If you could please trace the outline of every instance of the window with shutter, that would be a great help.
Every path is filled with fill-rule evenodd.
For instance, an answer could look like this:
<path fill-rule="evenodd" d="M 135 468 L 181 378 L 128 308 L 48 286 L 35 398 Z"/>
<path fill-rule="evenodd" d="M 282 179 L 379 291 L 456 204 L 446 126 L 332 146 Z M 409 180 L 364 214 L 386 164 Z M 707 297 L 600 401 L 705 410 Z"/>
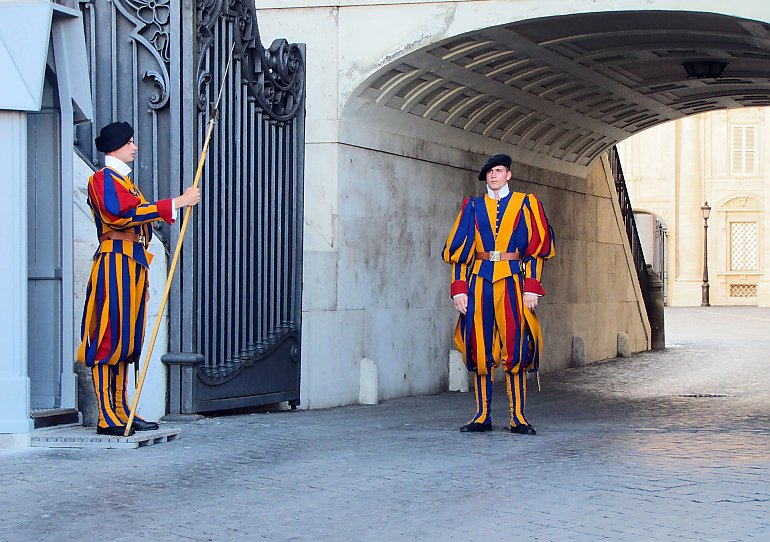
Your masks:
<path fill-rule="evenodd" d="M 756 150 L 755 139 L 755 126 L 744 126 L 744 174 L 756 174 L 755 165 L 755 154 Z"/>
<path fill-rule="evenodd" d="M 757 172 L 757 157 L 756 126 L 752 125 L 733 125 L 731 128 L 732 132 L 731 136 L 731 171 L 733 175 L 755 175 Z"/>

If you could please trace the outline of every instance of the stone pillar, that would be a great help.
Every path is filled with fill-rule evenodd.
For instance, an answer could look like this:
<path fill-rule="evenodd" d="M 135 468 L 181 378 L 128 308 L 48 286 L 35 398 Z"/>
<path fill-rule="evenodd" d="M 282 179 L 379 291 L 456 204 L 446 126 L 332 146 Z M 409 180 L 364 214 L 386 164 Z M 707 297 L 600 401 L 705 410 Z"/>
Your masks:
<path fill-rule="evenodd" d="M 586 364 L 586 354 L 585 341 L 583 337 L 579 336 L 574 336 L 572 342 L 572 346 L 571 367 L 578 368 L 584 367 Z"/>
<path fill-rule="evenodd" d="M 6 232 L 3 245 L 3 256 L 0 260 L 0 294 L 4 301 L 4 308 L 0 313 L 0 447 L 28 446 L 32 424 L 30 413 L 30 386 L 27 363 L 27 203 L 26 189 L 27 183 L 26 114 L 22 112 L 1 111 L 0 116 L 0 160 L 5 174 L 4 193 L 4 212 L 0 214 L 0 231 Z"/>
<path fill-rule="evenodd" d="M 360 404 L 369 405 L 375 405 L 379 403 L 379 378 L 377 365 L 375 361 L 364 357 L 360 362 L 359 400 Z"/>
<path fill-rule="evenodd" d="M 687 305 L 701 305 L 700 288 L 702 280 L 702 250 L 693 250 L 693 247 L 703 247 L 703 232 L 701 212 L 700 208 L 703 204 L 702 195 L 702 185 L 700 137 L 700 119 L 689 117 L 678 121 L 677 138 L 677 161 L 676 176 L 678 207 L 676 233 L 677 237 L 676 270 L 676 290 L 675 294 L 678 298 L 674 304 Z"/>
<path fill-rule="evenodd" d="M 469 374 L 464 361 L 463 356 L 459 351 L 452 349 L 449 354 L 449 391 L 469 392 Z"/>
<path fill-rule="evenodd" d="M 664 303 L 663 282 L 658 274 L 653 269 L 651 265 L 647 265 L 647 270 L 649 281 L 649 295 L 648 297 L 650 305 L 647 309 L 651 330 L 651 349 L 656 350 L 661 350 L 665 348 Z"/>
<path fill-rule="evenodd" d="M 195 421 L 203 417 L 194 412 L 194 403 L 193 392 L 196 370 L 205 360 L 204 355 L 191 353 L 168 353 L 162 356 L 161 360 L 168 368 L 168 407 L 169 413 L 162 417 L 163 421 L 180 422 Z"/>
<path fill-rule="evenodd" d="M 763 197 L 760 227 L 760 241 L 759 248 L 761 256 L 770 254 L 770 183 L 765 172 L 765 181 L 763 185 Z M 760 270 L 763 274 L 759 279 L 758 284 L 757 299 L 759 307 L 770 307 L 770 258 L 760 257 Z M 760 170 L 764 172 L 770 171 L 770 138 L 762 137 L 759 141 L 758 157 L 762 160 L 759 164 Z M 765 134 L 770 121 L 770 117 L 764 107 L 760 111 L 760 130 Z"/>

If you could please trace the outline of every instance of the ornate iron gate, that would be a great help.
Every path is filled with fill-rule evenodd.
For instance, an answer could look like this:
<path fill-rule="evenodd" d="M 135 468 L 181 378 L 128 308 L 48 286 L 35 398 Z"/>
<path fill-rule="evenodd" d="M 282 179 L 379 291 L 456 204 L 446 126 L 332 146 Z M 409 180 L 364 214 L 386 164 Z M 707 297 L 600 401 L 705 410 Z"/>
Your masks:
<path fill-rule="evenodd" d="M 193 178 L 209 117 L 209 106 L 224 85 L 220 115 L 201 180 L 202 202 L 195 210 L 170 297 L 169 310 L 169 353 L 162 360 L 169 365 L 169 410 L 172 415 L 244 407 L 284 401 L 299 402 L 304 146 L 304 49 L 299 45 L 276 39 L 269 49 L 262 48 L 253 0 L 196 0 L 194 11 L 182 0 L 96 0 L 81 3 L 91 58 L 92 91 L 96 102 L 96 126 L 125 118 L 133 122 L 140 151 L 135 176 L 147 197 L 160 198 L 179 193 Z M 92 127 L 79 131 L 78 148 L 96 163 Z M 160 226 L 158 231 L 167 251 L 176 244 L 179 228 Z M 235 44 L 233 63 L 226 81 L 221 79 L 232 44 Z"/>
<path fill-rule="evenodd" d="M 197 141 L 201 146 L 209 116 L 206 105 L 216 99 L 232 42 L 236 49 L 231 75 L 224 84 L 223 109 L 206 166 L 206 178 L 219 180 L 205 191 L 198 219 L 195 311 L 196 350 L 204 355 L 205 361 L 198 369 L 193 398 L 196 411 L 243 406 L 288 400 L 296 404 L 299 398 L 299 357 L 301 268 L 303 120 L 304 63 L 301 48 L 278 39 L 267 51 L 261 45 L 253 6 L 239 0 L 226 3 L 219 0 L 202 0 L 197 13 L 198 65 Z"/>

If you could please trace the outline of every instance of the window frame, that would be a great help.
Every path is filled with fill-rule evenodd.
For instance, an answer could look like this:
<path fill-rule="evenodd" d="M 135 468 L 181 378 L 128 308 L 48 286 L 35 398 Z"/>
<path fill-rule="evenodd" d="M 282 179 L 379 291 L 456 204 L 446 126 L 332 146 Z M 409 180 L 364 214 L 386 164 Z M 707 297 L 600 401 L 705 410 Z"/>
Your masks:
<path fill-rule="evenodd" d="M 728 220 L 727 226 L 727 239 L 728 243 L 727 260 L 727 271 L 732 274 L 752 274 L 759 273 L 761 268 L 760 237 L 760 225 L 759 220 L 755 217 L 735 217 Z M 755 234 L 755 268 L 750 270 L 746 269 L 739 270 L 733 269 L 733 250 L 734 246 L 733 235 L 733 224 L 752 223 L 756 229 Z"/>
<path fill-rule="evenodd" d="M 760 175 L 759 168 L 759 136 L 760 132 L 757 123 L 729 123 L 729 168 L 731 176 L 756 176 Z M 748 148 L 746 144 L 746 136 L 748 127 L 753 130 L 753 148 Z M 751 171 L 747 171 L 746 166 L 746 157 L 748 153 L 753 153 L 753 167 Z M 740 148 L 736 148 L 735 144 L 736 140 L 736 131 L 741 130 L 741 144 Z M 736 166 L 735 153 L 740 151 L 740 171 Z"/>

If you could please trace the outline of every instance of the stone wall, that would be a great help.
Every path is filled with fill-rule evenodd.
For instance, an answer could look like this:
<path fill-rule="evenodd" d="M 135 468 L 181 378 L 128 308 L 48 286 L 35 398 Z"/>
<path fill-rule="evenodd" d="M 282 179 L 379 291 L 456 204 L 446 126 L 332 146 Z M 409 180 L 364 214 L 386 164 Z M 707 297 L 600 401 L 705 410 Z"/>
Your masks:
<path fill-rule="evenodd" d="M 25 112 L 0 111 L 0 161 L 3 165 L 5 182 L 4 209 L 0 222 L 6 235 L 3 247 L 3 257 L 0 263 L 0 293 L 3 299 L 4 310 L 0 314 L 0 448 L 28 446 L 32 423 L 29 417 L 30 409 L 30 384 L 27 365 L 27 246 L 25 233 L 27 225 L 27 120 Z"/>
<path fill-rule="evenodd" d="M 485 185 L 475 180 L 476 171 L 461 164 L 483 162 L 483 156 L 442 149 L 433 154 L 431 145 L 418 145 L 420 157 L 340 144 L 337 150 L 336 246 L 324 243 L 309 225 L 306 229 L 303 329 L 302 406 L 312 408 L 354 403 L 358 400 L 358 362 L 365 357 L 378 363 L 381 399 L 446 390 L 449 352 L 456 316 L 449 295 L 449 267 L 441 261 L 441 249 L 464 196 L 482 193 Z M 546 372 L 571 366 L 573 336 L 584 338 L 588 362 L 616 356 L 618 332 L 628 335 L 633 352 L 647 349 L 649 330 L 632 273 L 633 267 L 617 213 L 617 205 L 606 162 L 598 161 L 584 179 L 515 163 L 514 177 L 527 180 L 512 183 L 512 189 L 538 193 L 557 235 L 557 256 L 546 264 L 543 283 L 548 295 L 538 310 L 546 336 L 542 368 Z M 308 163 L 310 172 L 321 164 Z"/>

